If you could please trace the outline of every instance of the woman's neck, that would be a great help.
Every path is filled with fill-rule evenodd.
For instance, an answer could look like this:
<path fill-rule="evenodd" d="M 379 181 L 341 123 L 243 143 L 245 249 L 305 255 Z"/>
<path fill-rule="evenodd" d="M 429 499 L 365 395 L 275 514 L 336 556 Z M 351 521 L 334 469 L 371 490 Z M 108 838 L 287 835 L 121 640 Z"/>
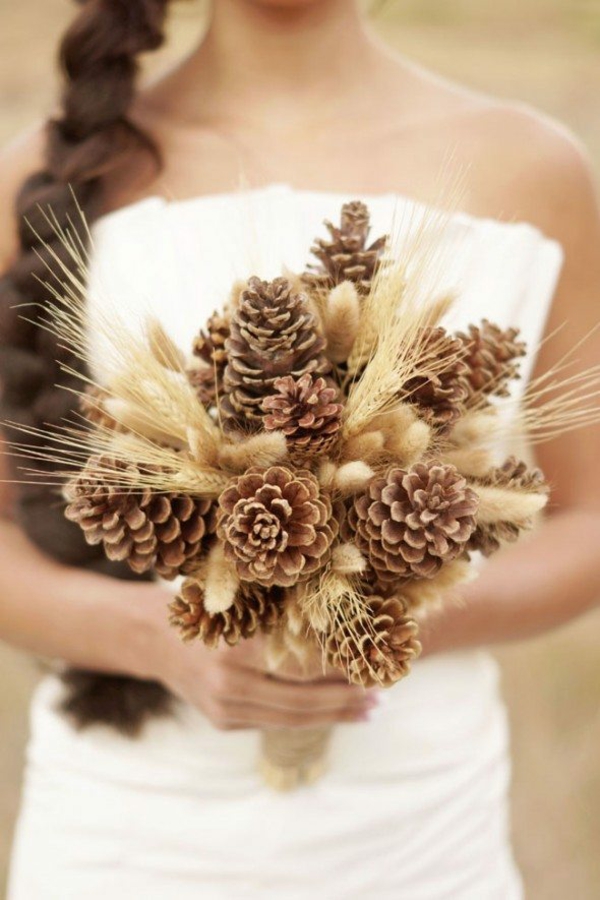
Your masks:
<path fill-rule="evenodd" d="M 204 40 L 175 74 L 178 86 L 175 110 L 171 91 L 171 112 L 190 122 L 200 119 L 204 122 L 233 122 L 251 118 L 257 125 L 276 122 L 281 128 L 325 115 L 332 106 L 343 108 L 344 94 L 351 95 L 379 57 L 356 3 L 352 0 L 322 0 L 302 3 L 288 7 L 249 2 L 245 0 L 214 0 L 210 19 Z"/>

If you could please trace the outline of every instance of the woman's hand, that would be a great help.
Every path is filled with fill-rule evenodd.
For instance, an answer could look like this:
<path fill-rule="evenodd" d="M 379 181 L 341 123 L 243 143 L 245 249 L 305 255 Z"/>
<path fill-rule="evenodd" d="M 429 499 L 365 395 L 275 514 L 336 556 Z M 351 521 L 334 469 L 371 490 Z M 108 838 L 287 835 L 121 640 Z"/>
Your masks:
<path fill-rule="evenodd" d="M 359 687 L 349 685 L 341 675 L 329 675 L 309 680 L 273 675 L 268 672 L 265 660 L 263 636 L 256 636 L 232 648 L 225 646 L 209 650 L 200 641 L 184 644 L 168 625 L 165 592 L 161 588 L 162 608 L 154 610 L 154 640 L 150 642 L 151 656 L 148 675 L 161 681 L 178 697 L 201 710 L 215 727 L 221 730 L 271 728 L 304 728 L 365 721 L 376 702 L 376 695 Z"/>

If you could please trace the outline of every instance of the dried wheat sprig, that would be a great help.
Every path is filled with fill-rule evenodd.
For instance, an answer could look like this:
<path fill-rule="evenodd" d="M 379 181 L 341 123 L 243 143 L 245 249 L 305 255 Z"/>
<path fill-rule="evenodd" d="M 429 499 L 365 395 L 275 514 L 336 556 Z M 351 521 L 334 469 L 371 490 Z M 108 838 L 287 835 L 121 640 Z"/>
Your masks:
<path fill-rule="evenodd" d="M 531 447 L 544 443 L 577 429 L 600 424 L 600 367 L 594 367 L 566 378 L 548 381 L 548 373 L 532 382 L 522 398 L 506 398 L 494 408 L 470 411 L 457 423 L 450 436 L 450 444 L 464 448 L 470 447 L 489 448 L 501 441 L 525 438 Z"/>
<path fill-rule="evenodd" d="M 206 463 L 214 464 L 220 435 L 218 428 L 198 400 L 185 372 L 185 358 L 156 321 L 149 317 L 139 335 L 131 332 L 114 310 L 99 310 L 94 319 L 95 329 L 103 341 L 110 394 L 137 409 L 140 416 L 151 420 L 156 428 L 176 441 L 185 441 L 190 428 L 201 434 Z M 88 323 L 81 297 L 84 293 L 89 273 L 85 248 L 76 230 L 66 231 L 57 226 L 49 213 L 48 219 L 75 264 L 73 270 L 67 268 L 50 246 L 47 247 L 51 262 L 48 267 L 58 285 L 46 283 L 52 299 L 48 304 L 40 325 L 54 334 L 64 347 L 93 371 L 94 365 L 89 344 Z M 79 377 L 87 384 L 95 384 L 90 376 L 82 376 L 67 365 L 63 369 L 71 375 Z M 52 262 L 56 265 L 58 271 L 52 271 Z"/>
<path fill-rule="evenodd" d="M 111 468 L 97 470 L 98 474 L 105 477 L 116 487 L 128 488 L 135 484 L 159 493 L 173 491 L 215 498 L 227 484 L 228 476 L 220 470 L 204 466 L 183 453 L 133 434 L 116 434 L 110 429 L 99 427 L 78 430 L 71 426 L 56 427 L 52 430 L 8 424 L 25 434 L 45 441 L 45 445 L 20 443 L 13 444 L 9 453 L 28 462 L 34 461 L 50 463 L 57 469 L 50 474 L 46 471 L 34 469 L 29 465 L 23 467 L 24 472 L 34 477 L 37 484 L 40 477 L 46 478 L 46 483 L 60 485 L 85 465 L 90 456 L 106 456 L 136 468 L 115 471 Z"/>
<path fill-rule="evenodd" d="M 411 323 L 398 319 L 398 327 L 390 327 L 360 377 L 351 385 L 344 413 L 344 421 L 342 429 L 342 439 L 347 440 L 373 428 L 373 421 L 383 414 L 398 412 L 410 397 L 410 392 L 401 387 L 411 379 L 435 377 L 452 367 L 459 357 L 458 353 L 451 358 L 442 356 L 436 357 L 427 355 L 425 359 L 420 352 L 422 333 L 419 318 L 415 317 Z"/>
<path fill-rule="evenodd" d="M 303 611 L 313 630 L 323 652 L 323 666 L 326 667 L 325 642 L 341 631 L 356 642 L 357 648 L 361 648 L 365 632 L 375 639 L 376 635 L 370 619 L 368 601 L 364 595 L 355 576 L 341 574 L 329 567 L 313 581 L 301 601 Z M 367 656 L 361 652 L 361 659 L 372 680 L 377 681 L 377 674 Z M 361 632 L 357 628 L 355 622 L 360 622 Z"/>
<path fill-rule="evenodd" d="M 372 330 L 377 336 L 376 345 L 364 365 L 362 372 L 352 379 L 354 373 L 350 373 L 347 386 L 348 396 L 344 412 L 343 439 L 349 439 L 367 429 L 376 416 L 397 408 L 408 396 L 401 393 L 402 386 L 413 378 L 434 376 L 442 373 L 455 364 L 460 355 L 458 351 L 450 358 L 436 351 L 429 338 L 426 355 L 422 351 L 428 338 L 426 328 L 431 319 L 431 310 L 426 302 L 413 303 L 405 296 L 399 299 L 399 267 L 391 267 L 386 274 L 386 281 L 379 279 L 366 301 L 375 300 L 369 318 Z M 362 333 L 357 345 L 363 340 Z M 407 292 L 405 284 L 402 291 Z"/>
<path fill-rule="evenodd" d="M 160 322 L 153 316 L 148 316 L 146 326 L 149 348 L 156 360 L 163 366 L 176 372 L 181 372 L 186 370 L 186 360 L 185 356 L 181 350 L 168 335 Z"/>
<path fill-rule="evenodd" d="M 339 607 L 343 598 L 347 601 L 347 607 L 355 611 L 365 611 L 364 599 L 356 576 L 336 572 L 329 564 L 313 579 L 307 585 L 305 593 L 299 599 L 301 609 L 315 631 L 320 632 L 330 632 L 339 614 Z"/>

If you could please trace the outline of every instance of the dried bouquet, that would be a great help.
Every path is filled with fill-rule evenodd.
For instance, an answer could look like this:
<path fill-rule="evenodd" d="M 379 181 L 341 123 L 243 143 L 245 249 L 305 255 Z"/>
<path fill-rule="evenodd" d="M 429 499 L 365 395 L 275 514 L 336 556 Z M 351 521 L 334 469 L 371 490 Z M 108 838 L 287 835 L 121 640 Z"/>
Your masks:
<path fill-rule="evenodd" d="M 488 556 L 529 528 L 549 496 L 543 474 L 515 458 L 495 459 L 494 446 L 515 426 L 535 441 L 595 418 L 595 409 L 583 401 L 598 373 L 569 379 L 569 389 L 557 397 L 555 372 L 533 383 L 508 418 L 498 413 L 497 398 L 506 398 L 526 349 L 517 332 L 485 321 L 451 334 L 440 323 L 454 300 L 445 296 L 418 300 L 408 260 L 394 258 L 386 237 L 370 241 L 369 211 L 362 202 L 344 204 L 339 225 L 327 223 L 328 237 L 313 244 L 314 263 L 303 273 L 236 284 L 222 310 L 214 313 L 196 337 L 189 357 L 176 347 L 156 321 L 149 320 L 143 333 L 133 333 L 110 318 L 104 326 L 112 376 L 100 386 L 87 379 L 80 392 L 81 421 L 47 434 L 46 448 L 33 455 L 64 464 L 66 516 L 80 525 L 89 544 L 102 544 L 110 560 L 126 560 L 134 571 L 180 581 L 168 615 L 184 640 L 234 645 L 262 631 L 271 667 L 284 670 L 289 659 L 338 669 L 355 685 L 389 687 L 407 675 L 420 650 L 418 621 L 471 573 L 470 558 L 475 551 Z M 328 730 L 289 730 L 264 732 L 261 767 L 269 784 L 285 788 L 315 778 L 323 768 Z M 50 327 L 74 353 L 90 362 L 83 307 L 85 261 L 80 276 L 56 291 Z M 74 255 L 79 252 L 75 236 L 63 234 Z"/>

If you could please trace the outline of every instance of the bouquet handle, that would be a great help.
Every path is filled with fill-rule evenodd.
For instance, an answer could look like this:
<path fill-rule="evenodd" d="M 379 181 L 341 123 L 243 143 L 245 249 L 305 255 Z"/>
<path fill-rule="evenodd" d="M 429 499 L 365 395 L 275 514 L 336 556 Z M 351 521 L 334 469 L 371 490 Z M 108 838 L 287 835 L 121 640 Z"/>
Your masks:
<path fill-rule="evenodd" d="M 318 728 L 296 729 L 286 728 L 266 730 L 262 732 L 261 747 L 261 755 L 259 767 L 264 780 L 269 787 L 280 791 L 290 791 L 302 785 L 312 784 L 320 778 L 326 770 L 328 749 L 333 729 L 330 725 Z"/>

